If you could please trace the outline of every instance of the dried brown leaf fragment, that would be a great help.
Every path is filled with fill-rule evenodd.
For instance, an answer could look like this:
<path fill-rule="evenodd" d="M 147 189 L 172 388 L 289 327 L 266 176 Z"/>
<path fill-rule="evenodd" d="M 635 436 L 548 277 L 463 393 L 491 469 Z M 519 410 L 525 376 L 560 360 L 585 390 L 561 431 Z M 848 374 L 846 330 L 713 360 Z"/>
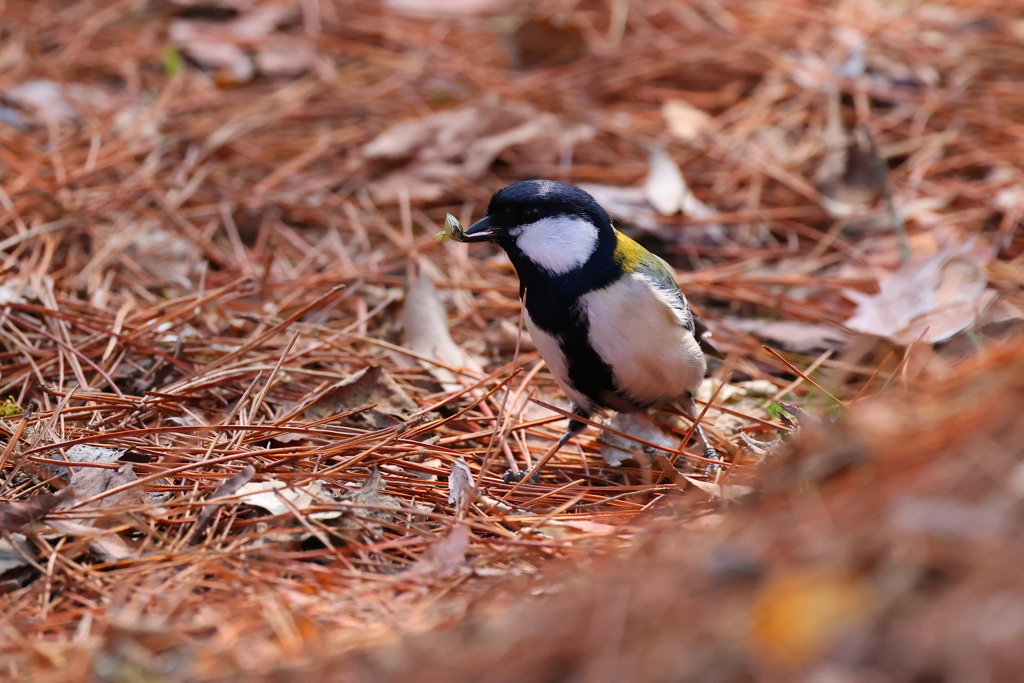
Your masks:
<path fill-rule="evenodd" d="M 355 411 L 359 412 L 342 420 L 344 423 L 375 430 L 393 426 L 403 422 L 418 410 L 418 406 L 388 372 L 382 366 L 374 365 L 362 369 L 337 384 L 305 411 L 306 420 L 318 421 L 331 416 Z"/>
<path fill-rule="evenodd" d="M 590 126 L 565 124 L 560 117 L 523 103 L 493 100 L 484 103 L 446 110 L 422 118 L 396 123 L 362 147 L 362 156 L 375 177 L 367 186 L 371 194 L 378 202 L 396 202 L 404 193 L 413 201 L 431 201 L 441 199 L 458 179 L 474 181 L 483 177 L 496 159 L 506 150 L 513 147 L 521 148 L 539 161 L 546 159 L 553 163 L 578 143 L 591 138 L 595 132 Z"/>
<path fill-rule="evenodd" d="M 43 520 L 51 512 L 59 506 L 72 500 L 75 496 L 75 491 L 70 488 L 66 488 L 55 494 L 40 494 L 29 497 L 21 501 L 5 502 L 0 503 L 0 531 L 11 533 L 21 531 L 25 526 Z"/>
<path fill-rule="evenodd" d="M 466 550 L 469 545 L 471 534 L 468 526 L 461 524 L 456 526 L 443 538 L 429 545 L 426 551 L 420 559 L 412 568 L 410 572 L 437 578 L 442 578 L 453 574 L 459 571 L 466 565 Z"/>
<path fill-rule="evenodd" d="M 930 344 L 941 342 L 972 326 L 977 316 L 996 299 L 996 292 L 988 288 L 985 267 L 991 258 L 991 250 L 974 238 L 962 241 L 952 236 L 931 256 L 913 258 L 892 274 L 879 280 L 879 292 L 871 295 L 849 290 L 844 294 L 858 305 L 856 313 L 844 323 L 849 329 L 886 338 L 903 346 L 919 342 Z"/>

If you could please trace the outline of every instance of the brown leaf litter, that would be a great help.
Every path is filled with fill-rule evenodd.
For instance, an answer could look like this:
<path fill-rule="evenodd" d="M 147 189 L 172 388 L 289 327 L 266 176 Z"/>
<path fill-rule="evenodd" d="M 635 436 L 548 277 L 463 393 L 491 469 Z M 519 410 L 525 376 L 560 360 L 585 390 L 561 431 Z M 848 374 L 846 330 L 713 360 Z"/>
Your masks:
<path fill-rule="evenodd" d="M 218 80 L 235 83 L 250 81 L 258 74 L 266 76 L 298 76 L 316 66 L 316 51 L 307 39 L 278 32 L 278 28 L 295 19 L 300 11 L 298 2 L 272 2 L 241 8 L 236 17 L 219 20 L 182 18 L 171 22 L 168 31 L 171 41 L 188 56 L 211 71 Z"/>
<path fill-rule="evenodd" d="M 830 438 L 774 462 L 761 491 L 702 531 L 688 523 L 684 510 L 651 526 L 636 547 L 590 571 L 562 565 L 544 582 L 555 594 L 524 600 L 519 588 L 493 598 L 454 626 L 364 652 L 278 667 L 272 679 L 288 681 L 339 670 L 350 672 L 336 680 L 438 681 L 455 680 L 524 681 L 582 680 L 818 680 L 917 680 L 933 676 L 956 681 L 970 661 L 983 667 L 992 680 L 1013 680 L 1024 666 L 1018 643 L 1024 628 L 1018 613 L 1024 601 L 1024 584 L 1018 571 L 1024 540 L 1016 523 L 1022 504 L 1016 476 L 1021 469 L 1020 391 L 1024 385 L 1024 349 L 1018 341 L 967 365 L 927 398 L 896 396 L 865 402 L 836 426 Z M 840 458 L 847 464 L 840 470 L 823 469 L 819 464 Z M 993 473 L 1005 467 L 1015 474 L 1011 480 Z"/>
<path fill-rule="evenodd" d="M 387 171 L 367 185 L 372 195 L 378 201 L 393 202 L 404 196 L 411 200 L 428 201 L 441 199 L 456 180 L 474 181 L 482 178 L 497 157 L 511 147 L 526 147 L 531 156 L 556 160 L 559 154 L 570 154 L 575 145 L 593 136 L 593 129 L 587 125 L 567 126 L 556 116 L 522 103 L 498 101 L 491 100 L 481 104 L 443 111 L 420 119 L 399 123 L 386 130 L 363 147 L 362 156 L 368 161 L 393 166 L 399 163 L 400 169 Z"/>

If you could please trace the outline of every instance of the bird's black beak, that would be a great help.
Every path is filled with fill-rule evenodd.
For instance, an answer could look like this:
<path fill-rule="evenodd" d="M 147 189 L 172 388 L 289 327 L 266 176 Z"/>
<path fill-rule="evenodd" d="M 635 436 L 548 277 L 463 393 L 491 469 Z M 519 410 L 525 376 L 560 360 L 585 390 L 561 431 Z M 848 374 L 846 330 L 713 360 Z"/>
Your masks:
<path fill-rule="evenodd" d="M 463 242 L 476 242 L 493 241 L 505 235 L 506 231 L 492 224 L 489 216 L 486 216 L 475 223 L 464 232 Z"/>

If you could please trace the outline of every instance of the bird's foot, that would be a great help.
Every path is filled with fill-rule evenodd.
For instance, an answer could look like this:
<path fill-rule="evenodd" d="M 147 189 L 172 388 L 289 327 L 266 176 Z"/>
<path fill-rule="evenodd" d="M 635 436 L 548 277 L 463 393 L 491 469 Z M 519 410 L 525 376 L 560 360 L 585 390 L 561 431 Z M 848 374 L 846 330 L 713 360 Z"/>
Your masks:
<path fill-rule="evenodd" d="M 512 483 L 517 483 L 523 480 L 528 473 L 523 471 L 516 472 L 510 469 L 502 475 L 502 481 L 507 484 Z M 537 483 L 539 480 L 538 473 L 534 473 L 530 479 L 531 483 Z"/>
<path fill-rule="evenodd" d="M 705 468 L 705 472 L 708 477 L 713 479 L 718 474 L 720 467 L 717 463 L 721 461 L 721 458 L 713 447 L 709 445 L 707 445 L 704 450 L 704 456 L 706 459 L 715 461 L 717 462 L 707 463 Z"/>

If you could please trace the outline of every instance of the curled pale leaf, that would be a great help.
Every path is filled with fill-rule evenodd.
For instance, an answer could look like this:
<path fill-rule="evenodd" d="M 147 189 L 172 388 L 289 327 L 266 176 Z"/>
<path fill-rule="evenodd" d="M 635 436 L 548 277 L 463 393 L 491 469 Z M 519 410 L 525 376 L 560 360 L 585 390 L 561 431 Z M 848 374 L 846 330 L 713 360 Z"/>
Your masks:
<path fill-rule="evenodd" d="M 464 242 L 464 230 L 459 220 L 449 213 L 446 217 L 443 230 L 434 235 L 434 239 L 440 238 L 442 244 L 451 238 L 458 242 Z"/>
<path fill-rule="evenodd" d="M 747 453 L 759 459 L 767 457 L 773 454 L 776 450 L 784 447 L 783 439 L 779 438 L 770 441 L 764 442 L 753 439 L 744 432 L 739 432 L 738 436 L 742 445 Z"/>
<path fill-rule="evenodd" d="M 442 367 L 433 362 L 421 361 L 427 370 L 440 382 L 446 391 L 458 391 L 463 388 L 450 368 L 463 368 L 472 373 L 481 373 L 483 364 L 468 354 L 454 342 L 449 331 L 446 311 L 435 286 L 427 273 L 423 271 L 410 285 L 402 312 L 402 319 L 405 335 L 405 347 L 429 359 L 435 359 L 447 367 Z"/>
<path fill-rule="evenodd" d="M 707 129 L 711 121 L 711 116 L 683 100 L 669 100 L 663 104 L 661 112 L 670 133 L 679 140 L 690 141 L 696 138 Z"/>
<path fill-rule="evenodd" d="M 673 215 L 680 210 L 682 197 L 687 191 L 686 183 L 678 166 L 668 153 L 659 147 L 652 152 L 650 160 L 650 168 L 644 187 L 647 200 L 661 215 Z"/>
<path fill-rule="evenodd" d="M 471 472 L 464 459 L 461 455 L 458 460 L 452 463 L 448 479 L 448 487 L 449 491 L 448 502 L 461 509 L 468 505 L 473 499 L 476 493 Z"/>
<path fill-rule="evenodd" d="M 710 495 L 714 498 L 725 500 L 737 500 L 752 494 L 754 491 L 753 487 L 735 484 L 719 484 L 701 480 L 688 476 L 683 476 L 687 481 L 694 486 Z"/>
<path fill-rule="evenodd" d="M 601 535 L 613 533 L 616 529 L 614 526 L 589 520 L 581 519 L 557 519 L 548 522 L 547 526 L 562 527 L 566 527 L 590 534 Z"/>
<path fill-rule="evenodd" d="M 316 496 L 321 492 L 321 483 L 317 482 L 305 487 L 289 487 L 287 483 L 277 480 L 247 483 L 238 488 L 239 502 L 261 508 L 274 515 L 287 514 L 291 508 L 288 504 L 301 511 L 315 504 Z"/>

